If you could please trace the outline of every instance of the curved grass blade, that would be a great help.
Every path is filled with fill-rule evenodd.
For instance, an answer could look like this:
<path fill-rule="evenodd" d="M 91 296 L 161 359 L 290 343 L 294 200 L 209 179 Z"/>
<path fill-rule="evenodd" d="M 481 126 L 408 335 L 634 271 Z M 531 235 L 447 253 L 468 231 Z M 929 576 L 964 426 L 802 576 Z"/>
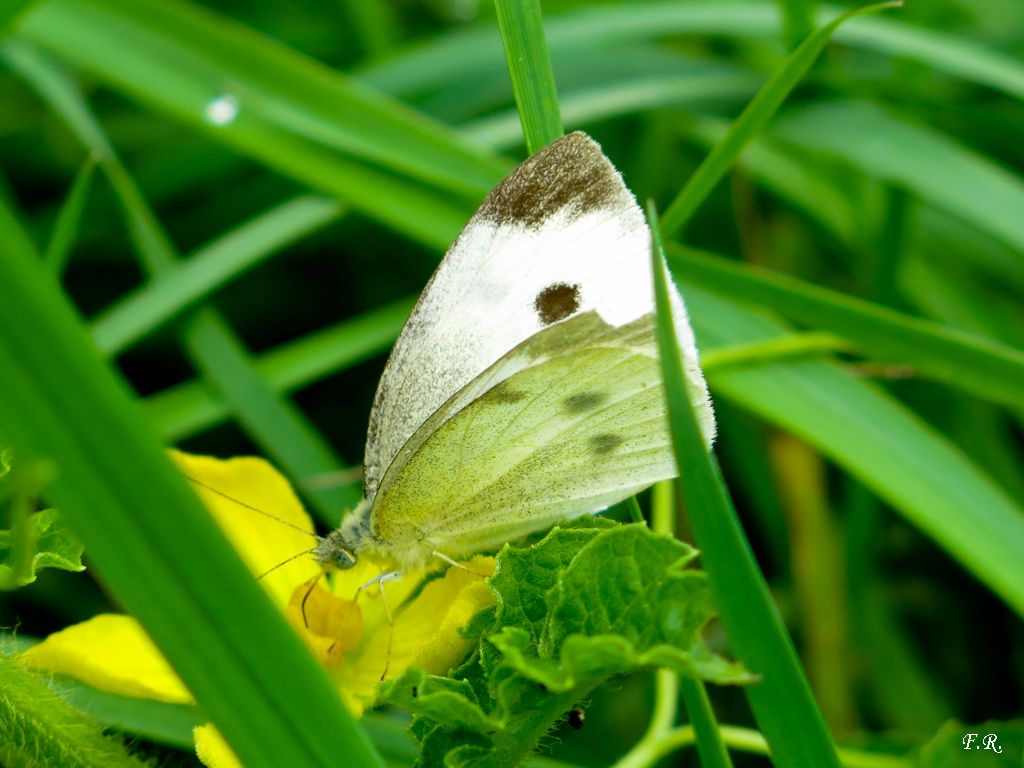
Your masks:
<path fill-rule="evenodd" d="M 732 164 L 736 157 L 751 139 L 764 127 L 821 53 L 834 31 L 845 22 L 859 15 L 899 6 L 901 2 L 898 0 L 855 9 L 843 14 L 813 33 L 792 53 L 736 119 L 722 140 L 718 142 L 665 211 L 663 225 L 666 236 L 671 237 L 678 233 Z"/>
<path fill-rule="evenodd" d="M 867 174 L 900 186 L 930 202 L 949 214 L 969 222 L 1020 252 L 1024 252 L 1024 181 L 1017 175 L 933 129 L 896 117 L 869 103 L 834 101 L 809 105 L 788 113 L 773 126 L 773 135 L 806 150 L 818 151 L 840 158 Z M 1021 284 L 1021 270 L 1007 276 Z"/>
<path fill-rule="evenodd" d="M 287 393 L 350 367 L 390 348 L 405 322 L 414 302 L 413 297 L 371 311 L 279 346 L 256 359 L 255 366 L 259 374 L 278 392 Z M 152 418 L 166 439 L 173 442 L 182 440 L 228 419 L 231 415 L 230 407 L 222 395 L 200 381 L 191 381 L 168 389 L 149 398 L 147 402 Z"/>
<path fill-rule="evenodd" d="M 286 246 L 343 216 L 344 210 L 339 203 L 324 198 L 306 195 L 292 199 L 254 218 L 196 251 L 173 270 L 159 276 L 122 298 L 93 321 L 92 332 L 97 345 L 106 354 L 117 355 L 230 282 Z"/>
<path fill-rule="evenodd" d="M 662 2 L 599 5 L 548 17 L 545 26 L 548 41 L 553 54 L 591 46 L 600 50 L 619 45 L 677 35 L 718 35 L 736 38 L 777 38 L 781 32 L 777 0 L 727 0 L 711 3 L 700 0 L 666 0 Z M 1024 99 L 1024 64 L 1018 59 L 960 36 L 884 18 L 865 16 L 846 24 L 835 33 L 834 41 L 888 56 L 920 62 L 936 72 L 941 72 Z M 467 71 L 483 77 L 500 77 L 502 62 L 493 55 L 499 42 L 491 24 L 447 34 L 364 70 L 361 79 L 396 96 L 408 97 L 460 81 Z M 843 12 L 846 8 L 828 4 L 817 11 L 818 24 Z"/>
<path fill-rule="evenodd" d="M 768 306 L 784 317 L 836 334 L 857 344 L 866 355 L 912 365 L 920 373 L 995 403 L 1019 409 L 1024 403 L 1024 352 L 998 342 L 907 315 L 867 301 L 804 282 L 786 275 L 749 267 L 685 247 L 672 245 L 669 249 L 671 270 L 689 283 L 695 283 L 742 302 Z"/>
<path fill-rule="evenodd" d="M 690 402 L 681 357 L 670 311 L 667 270 L 661 246 L 661 235 L 653 206 L 649 206 L 648 217 L 655 235 L 652 256 L 658 323 L 658 336 L 674 451 L 680 472 L 679 491 L 701 552 L 701 560 L 712 582 L 717 604 L 730 641 L 739 659 L 762 679 L 745 690 L 755 717 L 772 750 L 774 761 L 781 765 L 811 768 L 838 768 L 839 762 L 829 731 L 816 704 L 794 648 L 756 562 L 713 460 L 708 454 Z"/>
<path fill-rule="evenodd" d="M 448 128 L 225 17 L 188 4 L 149 0 L 124 5 L 117 0 L 54 0 L 32 10 L 21 24 L 17 42 L 34 41 L 51 53 L 182 122 L 317 189 L 333 195 L 392 228 L 437 247 L 445 247 L 454 239 L 473 207 L 509 169 L 510 164 L 462 141 Z M 231 104 L 224 117 L 214 106 Z"/>
<path fill-rule="evenodd" d="M 342 471 L 344 466 L 327 442 L 313 428 L 294 404 L 278 395 L 255 371 L 242 344 L 211 309 L 199 311 L 185 330 L 182 341 L 194 364 L 221 393 L 245 428 L 265 452 L 297 480 Z M 147 272 L 157 276 L 171 274 L 177 268 L 179 259 L 172 243 L 72 81 L 42 55 L 27 45 L 12 45 L 9 40 L 4 49 L 5 56 L 39 91 L 93 154 L 109 179 L 122 206 L 123 214 L 137 254 Z M 343 508 L 352 506 L 359 498 L 348 488 L 324 488 L 310 489 L 306 495 L 319 515 L 330 524 L 336 524 Z"/>
<path fill-rule="evenodd" d="M 728 367 L 708 371 L 708 378 L 717 397 L 725 397 L 772 424 L 800 436 L 861 481 L 933 540 L 1018 613 L 1024 616 L 1024 586 L 1020 578 L 1020 563 L 1024 561 L 1024 510 L 961 451 L 900 403 L 869 383 L 832 363 L 806 361 L 757 365 L 749 368 Z M 696 286 L 686 285 L 683 290 L 701 349 L 711 350 L 724 345 L 752 343 L 785 336 L 785 331 L 778 323 Z"/>
<path fill-rule="evenodd" d="M 58 277 L 63 273 L 78 233 L 91 185 L 96 164 L 94 159 L 90 157 L 83 164 L 77 173 L 66 198 L 60 209 L 51 235 L 43 256 L 44 260 Z"/>
<path fill-rule="evenodd" d="M 45 494 L 67 517 L 85 544 L 95 566 L 118 599 L 140 620 L 241 758 L 249 767 L 291 765 L 332 767 L 341 753 L 351 765 L 372 766 L 381 764 L 321 670 L 256 583 L 165 455 L 121 382 L 101 364 L 86 332 L 45 268 L 23 249 L 5 247 L 0 263 L 0 281 L 5 287 L 0 309 L 0 368 L 20 375 L 0 377 L 0 428 L 24 461 L 53 463 L 57 475 Z"/>

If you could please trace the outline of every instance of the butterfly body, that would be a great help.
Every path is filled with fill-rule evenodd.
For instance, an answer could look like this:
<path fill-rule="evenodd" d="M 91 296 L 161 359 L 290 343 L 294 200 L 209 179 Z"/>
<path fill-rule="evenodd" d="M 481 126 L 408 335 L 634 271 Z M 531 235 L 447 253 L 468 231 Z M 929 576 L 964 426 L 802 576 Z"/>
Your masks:
<path fill-rule="evenodd" d="M 521 164 L 486 199 L 431 278 L 397 342 L 382 377 L 370 417 L 364 468 L 364 501 L 317 549 L 317 559 L 326 566 L 348 567 L 364 554 L 404 567 L 422 563 L 436 553 L 456 558 L 487 550 L 557 522 L 602 509 L 662 479 L 675 475 L 655 340 L 650 233 L 638 205 L 596 143 L 580 132 L 564 137 Z M 691 391 L 709 445 L 715 431 L 712 412 L 682 300 L 676 292 L 672 303 Z"/>

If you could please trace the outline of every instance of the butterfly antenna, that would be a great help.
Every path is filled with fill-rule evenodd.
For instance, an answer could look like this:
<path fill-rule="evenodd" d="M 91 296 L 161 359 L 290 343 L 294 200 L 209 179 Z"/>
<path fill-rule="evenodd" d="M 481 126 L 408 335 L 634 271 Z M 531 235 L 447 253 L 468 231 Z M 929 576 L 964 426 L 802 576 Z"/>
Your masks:
<path fill-rule="evenodd" d="M 286 526 L 309 536 L 316 538 L 316 534 L 289 522 L 264 510 L 240 500 L 210 486 L 187 475 L 182 475 L 188 480 L 198 486 L 214 494 L 230 501 L 242 507 L 274 520 Z M 299 554 L 308 554 L 304 552 Z"/>
<path fill-rule="evenodd" d="M 257 580 L 261 580 L 261 579 L 285 565 L 295 560 L 305 556 L 315 554 L 316 548 L 300 552 L 271 567 L 257 576 Z"/>

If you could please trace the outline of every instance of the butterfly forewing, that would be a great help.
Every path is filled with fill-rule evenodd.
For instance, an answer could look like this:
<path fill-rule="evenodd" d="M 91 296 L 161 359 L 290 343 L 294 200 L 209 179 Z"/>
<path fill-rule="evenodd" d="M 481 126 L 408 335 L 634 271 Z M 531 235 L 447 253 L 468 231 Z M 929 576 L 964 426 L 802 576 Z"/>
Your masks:
<path fill-rule="evenodd" d="M 395 347 L 380 382 L 371 415 L 365 455 L 365 491 L 371 501 L 388 466 L 417 428 L 467 383 L 524 340 L 556 322 L 589 310 L 596 310 L 608 321 L 619 325 L 649 312 L 652 305 L 649 259 L 650 238 L 643 215 L 615 169 L 592 140 L 583 133 L 568 135 L 523 163 L 489 195 L 450 250 L 425 289 Z"/>

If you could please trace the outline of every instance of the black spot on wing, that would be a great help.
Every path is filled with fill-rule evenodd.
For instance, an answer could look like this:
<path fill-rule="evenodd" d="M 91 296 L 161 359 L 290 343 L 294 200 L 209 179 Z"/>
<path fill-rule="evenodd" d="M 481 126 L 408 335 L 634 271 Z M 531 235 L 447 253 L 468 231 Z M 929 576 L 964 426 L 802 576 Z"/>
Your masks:
<path fill-rule="evenodd" d="M 501 405 L 517 403 L 525 399 L 527 394 L 504 383 L 492 389 L 487 395 L 487 401 L 491 403 Z"/>
<path fill-rule="evenodd" d="M 599 392 L 581 392 L 567 398 L 563 401 L 563 405 L 566 411 L 572 414 L 579 414 L 594 410 L 609 398 L 606 394 Z"/>
<path fill-rule="evenodd" d="M 594 436 L 590 440 L 591 447 L 594 453 L 598 455 L 606 455 L 611 453 L 624 442 L 624 438 L 619 435 L 611 433 L 607 433 Z"/>
<path fill-rule="evenodd" d="M 564 319 L 576 312 L 580 305 L 580 286 L 561 283 L 555 283 L 544 288 L 537 296 L 534 302 L 534 308 L 543 324 L 548 325 Z"/>
<path fill-rule="evenodd" d="M 575 132 L 560 139 L 538 152 L 518 166 L 486 197 L 476 215 L 499 224 L 517 223 L 534 228 L 561 209 L 568 208 L 576 215 L 611 205 L 624 194 L 628 196 L 621 178 L 599 147 L 590 137 L 581 132 Z"/>

